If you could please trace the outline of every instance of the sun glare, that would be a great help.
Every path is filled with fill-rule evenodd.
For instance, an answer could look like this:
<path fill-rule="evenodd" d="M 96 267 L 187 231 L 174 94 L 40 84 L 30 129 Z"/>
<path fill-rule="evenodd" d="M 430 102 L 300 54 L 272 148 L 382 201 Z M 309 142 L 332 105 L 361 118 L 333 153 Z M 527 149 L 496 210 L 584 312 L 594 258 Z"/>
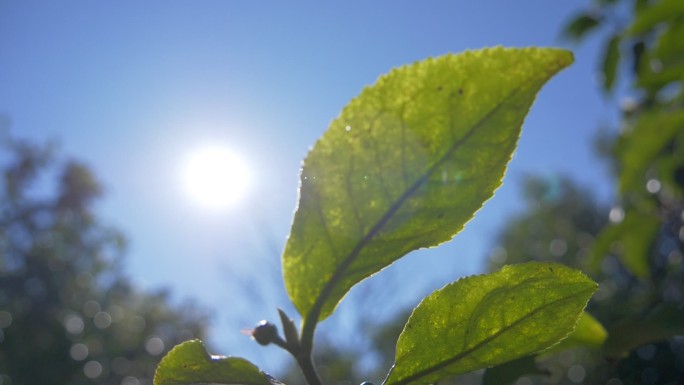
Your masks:
<path fill-rule="evenodd" d="M 247 190 L 249 182 L 249 169 L 241 158 L 227 147 L 214 145 L 200 148 L 190 153 L 185 161 L 182 178 L 185 190 L 195 203 L 210 209 L 223 209 L 236 204 L 243 198 Z"/>

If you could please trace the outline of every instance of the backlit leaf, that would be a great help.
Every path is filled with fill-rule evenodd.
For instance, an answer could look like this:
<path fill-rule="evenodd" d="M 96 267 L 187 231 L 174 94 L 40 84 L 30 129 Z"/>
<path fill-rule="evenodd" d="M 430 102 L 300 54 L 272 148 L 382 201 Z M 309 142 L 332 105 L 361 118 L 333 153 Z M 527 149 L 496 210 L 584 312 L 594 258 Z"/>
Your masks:
<path fill-rule="evenodd" d="M 214 384 L 272 385 L 268 376 L 247 360 L 235 357 L 212 356 L 207 353 L 201 341 L 197 340 L 190 340 L 182 343 L 173 348 L 162 360 L 157 368 L 154 379 L 154 385 L 182 385 L 216 383 Z"/>
<path fill-rule="evenodd" d="M 559 343 L 544 351 L 541 355 L 553 354 L 571 348 L 582 347 L 594 349 L 600 349 L 607 338 L 607 332 L 601 323 L 588 313 L 584 312 L 580 317 L 574 330 L 568 336 Z"/>
<path fill-rule="evenodd" d="M 552 346 L 572 332 L 587 302 L 598 286 L 582 272 L 558 264 L 530 262 L 523 264 L 507 266 L 493 274 L 468 277 L 450 284 L 426 297 L 414 311 L 398 340 L 395 365 L 386 379 L 386 385 L 432 384 L 446 377 L 496 365 L 532 354 Z"/>
<path fill-rule="evenodd" d="M 564 50 L 535 48 L 519 49 L 494 48 L 438 57 L 395 69 L 367 88 L 345 108 L 305 159 L 301 176 L 299 203 L 283 258 L 284 275 L 288 294 L 307 324 L 312 325 L 330 315 L 340 300 L 353 285 L 382 269 L 412 250 L 445 242 L 458 232 L 499 186 L 518 139 L 523 121 L 538 91 L 549 78 L 573 61 L 572 53 Z"/>
<path fill-rule="evenodd" d="M 607 333 L 602 324 L 585 311 L 580 317 L 574 330 L 565 338 L 559 343 L 541 352 L 537 355 L 529 355 L 486 369 L 483 381 L 483 385 L 501 385 L 513 383 L 522 376 L 546 375 L 551 374 L 537 367 L 537 359 L 554 355 L 565 350 L 580 347 L 595 349 L 600 349 L 607 337 Z"/>

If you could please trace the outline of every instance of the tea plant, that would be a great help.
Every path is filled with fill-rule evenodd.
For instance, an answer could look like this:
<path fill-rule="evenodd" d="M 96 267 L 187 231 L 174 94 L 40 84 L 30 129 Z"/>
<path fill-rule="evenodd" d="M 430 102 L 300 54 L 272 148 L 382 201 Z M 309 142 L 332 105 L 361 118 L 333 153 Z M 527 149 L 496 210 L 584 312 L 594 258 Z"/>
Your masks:
<path fill-rule="evenodd" d="M 316 325 L 331 315 L 340 301 L 353 286 L 386 267 L 412 250 L 434 246 L 451 239 L 499 187 L 520 135 L 522 123 L 540 88 L 554 75 L 574 61 L 571 53 L 560 49 L 540 48 L 511 49 L 493 48 L 434 58 L 392 70 L 350 102 L 306 157 L 301 174 L 298 206 L 282 259 L 287 293 L 303 319 L 299 328 L 281 309 L 282 337 L 274 324 L 263 322 L 251 332 L 259 344 L 275 344 L 293 355 L 309 385 L 321 385 L 312 356 Z M 581 272 L 556 263 L 529 263 L 507 266 L 492 274 L 462 278 L 430 294 L 414 309 L 397 343 L 395 363 L 382 384 L 386 385 L 431 384 L 446 377 L 508 362 L 548 349 L 572 333 L 597 285 Z M 160 363 L 155 378 L 155 385 L 206 383 L 268 385 L 277 381 L 243 358 L 210 356 L 198 339 L 179 344 Z M 592 318 L 584 316 L 579 329 L 593 326 Z M 578 330 L 567 341 L 581 341 L 584 335 Z"/>

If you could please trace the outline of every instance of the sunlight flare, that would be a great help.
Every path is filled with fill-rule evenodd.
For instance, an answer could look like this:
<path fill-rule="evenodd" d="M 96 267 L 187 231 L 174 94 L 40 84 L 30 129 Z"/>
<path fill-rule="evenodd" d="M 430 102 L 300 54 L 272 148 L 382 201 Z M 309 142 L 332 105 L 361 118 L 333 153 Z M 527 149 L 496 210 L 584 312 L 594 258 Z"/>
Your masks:
<path fill-rule="evenodd" d="M 234 205 L 241 201 L 247 191 L 249 183 L 249 171 L 247 165 L 239 155 L 226 146 L 212 145 L 199 148 L 190 153 L 185 160 L 182 175 L 184 189 L 195 203 L 201 206 L 212 209 L 223 209 Z"/>

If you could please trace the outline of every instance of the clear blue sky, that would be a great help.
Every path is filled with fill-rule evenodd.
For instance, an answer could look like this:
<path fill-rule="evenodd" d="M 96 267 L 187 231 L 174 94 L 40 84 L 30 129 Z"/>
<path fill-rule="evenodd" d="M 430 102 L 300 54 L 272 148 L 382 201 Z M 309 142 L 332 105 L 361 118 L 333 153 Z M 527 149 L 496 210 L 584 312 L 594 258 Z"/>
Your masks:
<path fill-rule="evenodd" d="M 11 120 L 11 132 L 16 136 L 38 140 L 56 139 L 64 153 L 88 163 L 105 186 L 107 194 L 97 209 L 104 221 L 125 231 L 131 242 L 125 269 L 143 288 L 171 287 L 176 298 L 190 298 L 213 310 L 215 332 L 211 338 L 217 353 L 242 355 L 266 367 L 282 364 L 285 353 L 258 347 L 238 332 L 263 318 L 276 320 L 276 305 L 292 312 L 279 279 L 272 283 L 257 276 L 262 266 L 277 267 L 294 209 L 300 162 L 309 148 L 346 103 L 364 87 L 391 68 L 431 56 L 490 46 L 568 46 L 558 38 L 560 26 L 587 1 L 388 1 L 292 2 L 260 1 L 50 1 L 0 0 L 0 113 Z M 465 274 L 481 273 L 483 257 L 492 246 L 493 236 L 506 217 L 520 209 L 518 181 L 528 172 L 549 176 L 563 173 L 593 188 L 604 199 L 610 194 L 604 170 L 590 146 L 599 126 L 611 122 L 613 109 L 596 90 L 597 44 L 593 41 L 575 48 L 576 63 L 545 86 L 525 123 L 520 144 L 503 187 L 454 241 L 437 249 L 415 253 L 379 275 L 391 282 L 408 279 L 393 290 L 394 301 L 414 305 L 422 295 Z M 177 178 L 182 157 L 191 147 L 214 141 L 226 142 L 244 156 L 254 173 L 250 196 L 230 211 L 212 212 L 195 207 L 182 192 Z M 342 304 L 337 315 L 322 325 L 323 332 L 354 317 L 356 306 Z M 374 317 L 391 316 L 392 306 L 374 306 Z M 251 303 L 245 300 L 245 282 L 254 295 Z M 353 295 L 346 303 L 355 304 L 362 299 Z"/>

